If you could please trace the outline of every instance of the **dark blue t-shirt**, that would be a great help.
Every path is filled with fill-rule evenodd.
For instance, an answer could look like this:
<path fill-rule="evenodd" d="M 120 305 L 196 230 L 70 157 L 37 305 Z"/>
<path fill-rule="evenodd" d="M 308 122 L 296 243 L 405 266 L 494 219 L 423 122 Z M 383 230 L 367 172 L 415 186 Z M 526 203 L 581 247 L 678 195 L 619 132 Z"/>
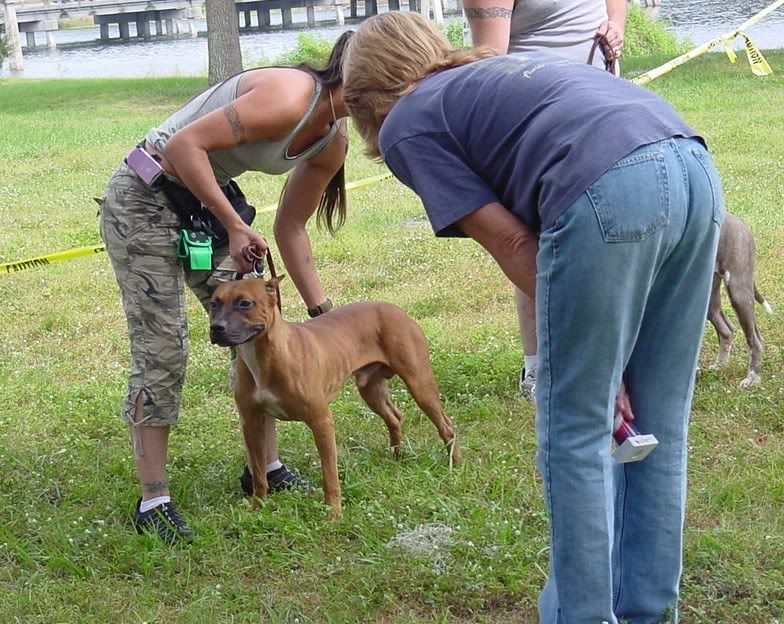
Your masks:
<path fill-rule="evenodd" d="M 382 156 L 395 176 L 419 195 L 437 236 L 462 236 L 455 222 L 489 203 L 498 201 L 536 232 L 547 228 L 603 173 L 640 146 L 674 137 L 693 137 L 697 135 L 666 102 L 649 91 L 596 68 L 547 55 L 516 55 L 491 58 L 429 76 L 395 105 L 382 126 L 379 139 Z"/>

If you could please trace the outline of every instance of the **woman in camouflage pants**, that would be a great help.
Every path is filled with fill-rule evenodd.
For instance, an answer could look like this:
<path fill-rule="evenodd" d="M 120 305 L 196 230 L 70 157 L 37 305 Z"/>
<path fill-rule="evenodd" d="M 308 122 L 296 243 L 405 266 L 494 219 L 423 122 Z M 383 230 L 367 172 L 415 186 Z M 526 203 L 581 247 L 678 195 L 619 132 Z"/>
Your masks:
<path fill-rule="evenodd" d="M 342 56 L 350 31 L 337 40 L 326 69 L 316 70 L 306 64 L 297 68 L 261 68 L 238 74 L 198 95 L 158 127 L 149 131 L 140 147 L 161 163 L 168 182 L 190 192 L 228 232 L 228 242 L 214 249 L 213 267 L 230 257 L 239 272 L 251 272 L 253 253 L 263 254 L 268 243 L 238 216 L 226 195 L 231 179 L 249 170 L 279 175 L 291 170 L 275 220 L 274 233 L 284 264 L 312 316 L 325 312 L 332 306 L 324 293 L 314 267 L 310 242 L 304 225 L 315 214 L 332 232 L 345 221 L 344 161 L 347 148 L 345 113 L 342 95 Z M 168 541 L 191 537 L 191 531 L 170 500 L 166 469 L 169 429 L 177 420 L 188 352 L 188 340 L 184 288 L 186 284 L 206 307 L 212 291 L 207 281 L 213 272 L 189 269 L 177 257 L 177 243 L 182 224 L 171 202 L 171 194 L 148 184 L 124 162 L 110 179 L 102 204 L 100 228 L 119 284 L 130 337 L 132 361 L 123 417 L 129 423 L 142 494 L 133 517 L 138 531 L 153 531 Z M 268 457 L 277 459 L 267 467 L 270 490 L 289 488 L 304 483 L 278 461 L 274 418 L 268 417 Z M 245 491 L 253 491 L 247 466 L 241 482 Z"/>

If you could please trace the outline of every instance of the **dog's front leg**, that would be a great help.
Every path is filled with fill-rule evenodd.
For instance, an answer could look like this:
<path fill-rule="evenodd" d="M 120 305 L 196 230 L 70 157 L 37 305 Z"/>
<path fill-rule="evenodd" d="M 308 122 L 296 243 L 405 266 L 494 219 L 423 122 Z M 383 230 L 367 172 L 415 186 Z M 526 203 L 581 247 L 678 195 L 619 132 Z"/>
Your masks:
<path fill-rule="evenodd" d="M 251 506 L 254 511 L 259 508 L 259 500 L 266 498 L 268 491 L 267 473 L 266 468 L 268 464 L 265 451 L 266 439 L 265 431 L 268 418 L 272 417 L 262 413 L 245 414 L 240 409 L 243 435 L 247 451 L 248 463 L 253 479 L 253 498 Z"/>
<path fill-rule="evenodd" d="M 307 421 L 313 433 L 320 458 L 323 480 L 323 487 L 325 498 L 325 502 L 331 509 L 329 515 L 330 520 L 339 520 L 342 513 L 340 488 L 337 464 L 337 455 L 334 422 L 330 409 L 326 408 L 322 411 L 315 413 Z"/>

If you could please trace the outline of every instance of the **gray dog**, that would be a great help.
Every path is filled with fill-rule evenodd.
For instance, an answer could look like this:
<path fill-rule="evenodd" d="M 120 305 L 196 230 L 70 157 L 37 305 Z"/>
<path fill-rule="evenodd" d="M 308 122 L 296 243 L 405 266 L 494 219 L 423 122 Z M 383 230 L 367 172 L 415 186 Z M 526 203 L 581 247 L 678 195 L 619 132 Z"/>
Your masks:
<path fill-rule="evenodd" d="M 711 368 L 717 369 L 727 363 L 731 350 L 734 328 L 722 310 L 720 289 L 722 281 L 724 281 L 731 303 L 745 336 L 750 353 L 747 376 L 739 384 L 744 389 L 761 381 L 760 370 L 763 347 L 763 340 L 756 323 L 754 304 L 755 300 L 762 305 L 766 312 L 773 314 L 772 308 L 759 292 L 754 282 L 755 244 L 751 231 L 747 224 L 727 212 L 721 230 L 708 314 L 708 319 L 716 330 L 719 342 L 719 351 L 717 360 Z"/>

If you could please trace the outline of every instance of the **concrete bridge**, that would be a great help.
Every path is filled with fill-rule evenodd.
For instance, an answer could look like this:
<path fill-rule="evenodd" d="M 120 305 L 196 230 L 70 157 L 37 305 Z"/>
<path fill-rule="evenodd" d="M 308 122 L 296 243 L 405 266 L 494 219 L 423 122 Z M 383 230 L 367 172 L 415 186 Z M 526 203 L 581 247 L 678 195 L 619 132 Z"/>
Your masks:
<path fill-rule="evenodd" d="M 198 35 L 195 20 L 203 15 L 204 0 L 48 0 L 43 3 L 21 2 L 17 0 L 0 0 L 0 26 L 4 27 L 10 54 L 10 69 L 16 71 L 23 69 L 21 34 L 25 33 L 27 49 L 35 48 L 39 43 L 35 33 L 45 33 L 47 45 L 51 48 L 57 46 L 52 32 L 58 30 L 58 19 L 90 16 L 99 27 L 101 40 L 110 40 L 110 25 L 117 24 L 120 40 L 130 40 L 132 36 L 147 39 L 153 36 Z M 352 18 L 358 18 L 358 2 L 364 1 L 364 17 L 378 12 L 378 0 L 235 0 L 240 29 L 268 29 L 271 25 L 271 11 L 280 11 L 282 28 L 292 26 L 292 9 L 305 8 L 308 26 L 316 27 L 316 7 L 334 8 L 336 23 L 344 24 L 344 6 L 348 7 Z M 430 1 L 440 4 L 441 0 L 409 0 L 409 8 L 413 10 Z M 400 0 L 388 0 L 390 9 L 400 9 Z"/>
<path fill-rule="evenodd" d="M 137 28 L 136 35 L 142 37 L 151 36 L 150 23 L 155 22 L 156 28 L 155 35 L 189 33 L 196 37 L 196 31 L 193 19 L 201 16 L 201 7 L 204 0 L 156 0 L 152 3 L 145 0 L 116 0 L 102 1 L 85 0 L 38 3 L 19 3 L 15 0 L 6 0 L 4 15 L 0 15 L 0 24 L 4 24 L 9 39 L 13 38 L 9 17 L 9 13 L 15 13 L 18 31 L 26 35 L 27 48 L 31 49 L 37 47 L 36 33 L 46 33 L 47 45 L 52 49 L 56 45 L 52 33 L 59 29 L 58 20 L 62 18 L 83 17 L 92 17 L 95 24 L 100 25 L 101 39 L 109 39 L 109 24 L 115 23 L 119 25 L 121 39 L 130 39 L 129 23 L 134 22 Z"/>

